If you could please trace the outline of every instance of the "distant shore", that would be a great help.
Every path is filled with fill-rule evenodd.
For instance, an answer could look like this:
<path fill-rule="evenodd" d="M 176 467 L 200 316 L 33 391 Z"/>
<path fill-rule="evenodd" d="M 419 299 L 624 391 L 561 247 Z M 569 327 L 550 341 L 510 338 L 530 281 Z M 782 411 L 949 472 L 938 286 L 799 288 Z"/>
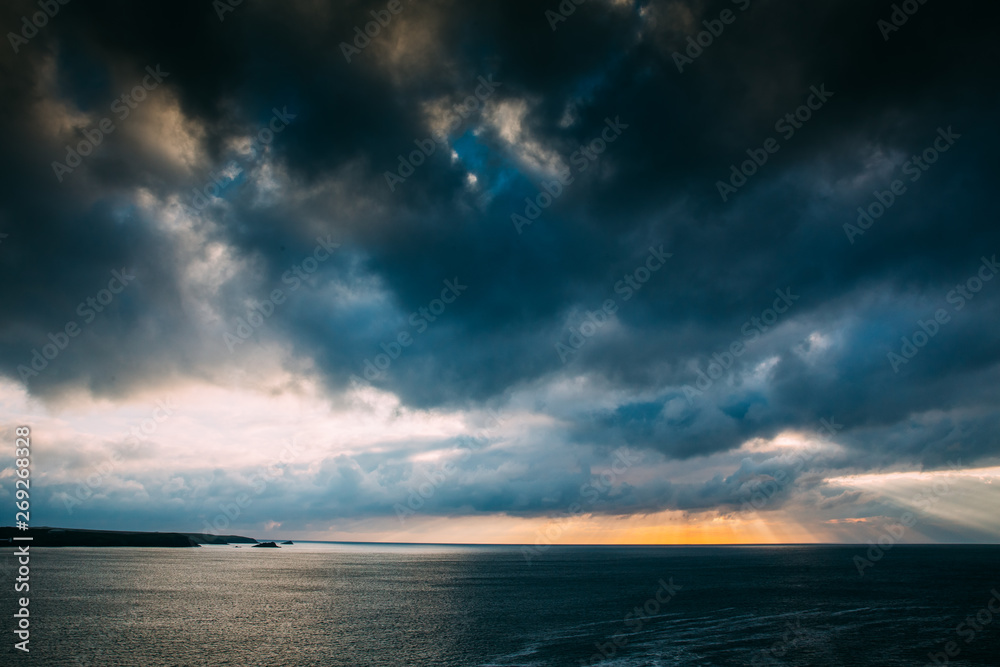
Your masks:
<path fill-rule="evenodd" d="M 248 537 L 232 535 L 215 535 L 198 533 L 118 531 L 52 528 L 48 527 L 30 528 L 26 530 L 19 530 L 13 527 L 0 527 L 0 548 L 7 546 L 14 547 L 13 537 L 32 537 L 31 546 L 42 547 L 169 547 L 184 548 L 199 547 L 204 544 L 211 545 L 242 544 L 257 544 L 258 540 Z"/>

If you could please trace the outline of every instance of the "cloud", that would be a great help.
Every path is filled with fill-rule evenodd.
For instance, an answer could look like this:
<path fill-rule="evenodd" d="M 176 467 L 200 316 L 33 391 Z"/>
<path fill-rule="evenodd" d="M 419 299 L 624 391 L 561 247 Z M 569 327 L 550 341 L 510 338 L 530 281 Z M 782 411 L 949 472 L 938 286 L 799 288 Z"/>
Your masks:
<path fill-rule="evenodd" d="M 772 507 L 800 504 L 827 513 L 863 506 L 870 496 L 832 487 L 810 497 L 804 481 L 848 472 L 990 466 L 997 460 L 995 387 L 1000 353 L 991 330 L 1000 306 L 1000 282 L 986 282 L 958 308 L 956 295 L 1000 249 L 991 200 L 998 152 L 992 10 L 967 2 L 925 9 L 887 43 L 875 25 L 888 9 L 844 0 L 808 8 L 755 1 L 681 74 L 671 55 L 730 3 L 667 1 L 584 4 L 554 32 L 537 3 L 410 4 L 349 63 L 338 48 L 374 5 L 261 2 L 240 7 L 220 21 L 209 5 L 156 3 L 140 10 L 105 1 L 63 11 L 17 51 L 0 54 L 0 120 L 8 135 L 0 168 L 0 277 L 0 373 L 54 413 L 77 404 L 98 412 L 173 389 L 206 392 L 225 414 L 226 394 L 309 398 L 360 416 L 366 395 L 409 415 L 443 415 L 462 423 L 499 406 L 524 420 L 477 449 L 421 511 L 434 516 L 497 514 L 534 518 L 560 513 L 616 447 L 638 450 L 663 479 L 629 479 L 593 507 L 597 514 L 733 511 L 750 480 L 775 472 L 765 449 L 790 433 L 815 435 L 821 419 L 837 419 L 836 450 L 795 474 Z M 399 435 L 315 457 L 273 501 L 294 503 L 312 521 L 389 516 L 417 468 L 407 457 L 455 447 L 474 430 L 469 424 L 432 437 Z M 154 472 L 171 439 L 109 488 L 104 513 L 127 502 L 173 503 L 197 487 L 212 503 L 238 489 L 245 469 L 214 475 L 186 463 Z M 427 137 L 440 136 L 448 117 L 488 75 L 502 83 L 393 191 L 385 179 Z M 608 298 L 617 301 L 615 317 L 564 364 L 554 347 Z M 575 178 L 521 235 L 510 222 L 559 170 L 569 168 Z M 908 190 L 853 244 L 844 229 L 899 178 Z M 951 317 L 908 363 L 894 368 L 888 356 L 941 308 Z M 773 136 L 781 147 L 725 202 L 716 187 Z M 73 418 L 80 440 L 63 442 L 66 465 L 79 466 L 113 446 Z M 628 299 L 615 287 L 661 244 L 673 258 Z M 807 101 L 811 86 L 826 86 L 832 97 L 789 138 L 777 125 Z M 51 164 L 86 143 L 107 116 L 116 127 L 60 181 Z M 88 321 L 81 308 L 125 268 L 136 279 Z M 170 73 L 123 117 L 111 106 L 141 84 L 149 66 Z M 926 170 L 911 171 L 941 127 L 962 136 Z M 235 348 L 226 340 L 277 291 L 285 297 Z M 377 377 L 365 379 L 366 363 L 387 352 L 403 333 L 412 339 Z M 434 315 L 444 280 L 459 280 L 469 291 Z M 617 117 L 630 127 L 597 155 L 593 141 Z M 801 299 L 769 325 L 775 290 L 792 290 Z M 264 446 L 243 414 L 232 421 L 233 441 Z M 34 5 L 19 0 L 0 9 L 4 25 L 17 25 Z M 307 271 L 318 237 L 340 245 L 330 258 Z M 52 359 L 44 352 L 71 322 L 81 329 Z M 277 112 L 290 119 L 281 132 L 262 133 Z"/>

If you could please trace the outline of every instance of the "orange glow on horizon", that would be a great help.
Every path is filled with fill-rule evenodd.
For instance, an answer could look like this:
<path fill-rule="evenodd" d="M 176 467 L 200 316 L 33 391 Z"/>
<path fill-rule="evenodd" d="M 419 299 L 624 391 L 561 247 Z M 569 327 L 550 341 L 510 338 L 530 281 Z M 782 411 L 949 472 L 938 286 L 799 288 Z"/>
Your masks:
<path fill-rule="evenodd" d="M 481 518 L 438 518 L 421 521 L 411 519 L 414 525 L 403 531 L 373 530 L 362 533 L 335 531 L 323 537 L 301 538 L 340 541 L 401 542 L 424 543 L 543 545 L 704 545 L 819 543 L 839 541 L 834 534 L 820 526 L 813 528 L 789 521 L 786 516 L 778 512 L 766 520 L 750 515 L 744 516 L 734 515 L 722 516 L 711 513 L 691 515 L 676 511 L 668 511 L 651 515 L 624 517 L 597 517 L 590 515 L 568 519 L 527 519 L 496 515 L 485 521 Z"/>

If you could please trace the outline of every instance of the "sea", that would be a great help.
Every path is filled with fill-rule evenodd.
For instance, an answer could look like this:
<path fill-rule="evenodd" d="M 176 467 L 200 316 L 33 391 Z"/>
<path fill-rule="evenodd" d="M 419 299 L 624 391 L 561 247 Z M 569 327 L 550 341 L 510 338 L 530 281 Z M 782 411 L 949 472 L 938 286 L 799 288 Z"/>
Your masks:
<path fill-rule="evenodd" d="M 15 650 L 13 582 L 8 569 L 3 577 L 1 665 L 98 667 L 253 666 L 525 667 L 598 665 L 606 667 L 798 665 L 802 666 L 1000 666 L 1000 546 L 898 546 L 869 553 L 870 546 L 786 546 L 552 547 L 533 553 L 511 546 L 344 544 L 301 542 L 276 549 L 224 546 L 193 548 L 33 548 L 30 579 L 30 654 Z M 7 548 L 0 559 L 13 559 Z"/>

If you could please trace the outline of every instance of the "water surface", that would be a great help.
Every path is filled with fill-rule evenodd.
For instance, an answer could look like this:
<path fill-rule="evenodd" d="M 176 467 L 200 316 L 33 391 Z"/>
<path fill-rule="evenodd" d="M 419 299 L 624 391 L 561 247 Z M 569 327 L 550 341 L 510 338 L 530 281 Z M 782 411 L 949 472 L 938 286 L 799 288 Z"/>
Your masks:
<path fill-rule="evenodd" d="M 860 577 L 852 560 L 864 547 L 552 547 L 529 564 L 517 547 L 298 544 L 275 550 L 225 547 L 189 549 L 64 548 L 32 550 L 32 651 L 28 661 L 5 642 L 3 664 L 164 667 L 177 665 L 286 666 L 551 666 L 599 664 L 609 667 L 779 665 L 923 665 L 951 640 L 961 648 L 952 665 L 1000 665 L 1000 614 L 967 643 L 955 626 L 986 607 L 1000 583 L 1000 547 L 896 547 Z"/>

